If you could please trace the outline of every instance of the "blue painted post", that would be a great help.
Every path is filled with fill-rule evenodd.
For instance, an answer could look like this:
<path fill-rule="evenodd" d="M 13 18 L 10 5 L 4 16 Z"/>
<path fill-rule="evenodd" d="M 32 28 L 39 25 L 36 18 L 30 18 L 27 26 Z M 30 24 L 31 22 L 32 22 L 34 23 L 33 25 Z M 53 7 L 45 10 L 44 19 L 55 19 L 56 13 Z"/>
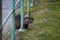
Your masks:
<path fill-rule="evenodd" d="M 21 0 L 21 6 L 20 11 L 21 15 L 20 13 L 21 17 L 21 29 L 23 27 L 23 23 L 24 13 L 24 0 Z"/>
<path fill-rule="evenodd" d="M 28 9 L 28 15 L 30 15 L 30 0 L 28 0 L 28 7 L 27 5 Z"/>
<path fill-rule="evenodd" d="M 31 5 L 29 6 L 34 6 L 35 4 L 35 0 L 32 0 Z"/>
<path fill-rule="evenodd" d="M 10 17 L 12 14 L 12 12 L 16 9 L 11 8 L 11 12 L 10 10 L 9 15 L 7 15 L 7 17 L 2 23 L 2 25 L 4 25 Z M 15 8 L 17 6 L 20 0 L 18 0 L 15 5 Z M 12 1 L 13 0 L 11 0 L 11 1 Z"/>
<path fill-rule="evenodd" d="M 32 0 L 32 4 L 34 5 L 35 0 Z"/>
<path fill-rule="evenodd" d="M 12 26 L 11 35 L 11 39 L 14 40 L 15 40 L 15 27 L 14 29 L 15 25 L 15 19 L 14 12 L 12 12 Z M 15 0 L 10 0 L 12 1 L 12 5 L 11 3 L 12 8 L 10 8 L 14 10 L 15 8 Z"/>
<path fill-rule="evenodd" d="M 23 28 L 24 16 L 24 0 L 21 0 L 20 12 L 21 18 L 21 26 L 19 30 L 17 31 L 21 32 L 24 31 Z"/>

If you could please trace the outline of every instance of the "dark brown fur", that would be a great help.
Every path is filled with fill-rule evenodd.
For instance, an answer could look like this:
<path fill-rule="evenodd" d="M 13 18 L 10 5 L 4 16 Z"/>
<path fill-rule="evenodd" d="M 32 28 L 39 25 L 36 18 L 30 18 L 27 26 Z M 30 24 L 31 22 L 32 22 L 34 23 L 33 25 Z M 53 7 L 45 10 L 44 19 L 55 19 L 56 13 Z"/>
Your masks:
<path fill-rule="evenodd" d="M 24 17 L 24 24 L 23 25 L 24 29 L 27 29 L 30 22 L 31 24 L 34 20 L 34 19 L 28 16 L 26 17 Z M 15 29 L 19 29 L 21 25 L 19 24 L 21 24 L 20 19 L 21 16 L 20 15 L 16 15 L 15 18 L 15 27 L 16 25 Z"/>

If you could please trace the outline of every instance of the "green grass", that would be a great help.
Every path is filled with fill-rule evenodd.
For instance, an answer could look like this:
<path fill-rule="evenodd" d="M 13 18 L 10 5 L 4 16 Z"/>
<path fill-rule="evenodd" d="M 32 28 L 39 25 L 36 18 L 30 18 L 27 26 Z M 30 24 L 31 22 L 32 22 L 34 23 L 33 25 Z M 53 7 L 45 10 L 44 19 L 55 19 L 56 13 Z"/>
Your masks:
<path fill-rule="evenodd" d="M 53 3 L 49 3 L 45 5 L 39 5 L 32 7 L 30 11 L 31 13 L 31 15 L 34 19 L 34 23 L 30 24 L 29 27 L 31 29 L 28 29 L 24 32 L 23 32 L 19 34 L 23 36 L 21 37 L 25 40 L 60 40 L 60 4 L 59 6 L 60 3 L 55 2 Z M 26 7 L 24 12 L 27 13 L 27 9 Z M 36 12 L 39 8 L 40 11 Z M 47 12 L 46 10 L 47 8 Z"/>

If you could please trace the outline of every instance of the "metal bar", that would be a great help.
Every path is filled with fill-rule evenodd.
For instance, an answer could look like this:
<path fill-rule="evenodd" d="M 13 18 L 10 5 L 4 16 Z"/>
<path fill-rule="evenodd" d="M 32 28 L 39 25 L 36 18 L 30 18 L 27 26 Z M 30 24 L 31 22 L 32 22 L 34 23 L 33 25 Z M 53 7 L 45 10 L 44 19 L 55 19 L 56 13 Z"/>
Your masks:
<path fill-rule="evenodd" d="M 24 16 L 24 0 L 21 0 L 20 12 L 21 17 L 21 21 L 19 22 L 21 22 L 21 26 L 19 30 L 17 31 L 20 32 L 25 31 L 23 28 Z"/>
<path fill-rule="evenodd" d="M 9 14 L 6 19 L 2 22 L 2 25 L 4 25 L 7 21 L 11 15 L 13 11 L 13 8 L 9 13 Z"/>
<path fill-rule="evenodd" d="M 12 9 L 9 13 L 9 14 L 6 19 L 2 22 L 2 25 L 4 25 L 7 21 L 11 15 L 12 13 L 12 19 L 13 17 L 12 24 L 12 35 L 11 33 L 12 37 L 12 40 L 16 39 L 14 37 L 14 28 L 15 26 L 13 22 L 14 22 L 14 14 L 15 10 L 14 5 L 16 7 L 19 2 L 19 0 L 18 0 L 16 4 L 15 5 L 14 0 L 12 0 L 12 8 L 10 9 Z"/>
<path fill-rule="evenodd" d="M 31 5 L 29 6 L 34 6 L 35 4 L 35 0 L 32 0 Z"/>
<path fill-rule="evenodd" d="M 12 9 L 9 13 L 9 14 L 6 18 L 2 23 L 3 26 L 7 21 L 11 15 L 12 13 L 12 11 L 13 13 L 15 9 Z M 15 3 L 15 7 L 16 7 L 20 0 L 18 0 L 16 4 Z"/>
<path fill-rule="evenodd" d="M 11 40 L 15 40 L 15 16 L 13 11 L 12 16 L 12 25 L 11 36 Z M 11 3 L 12 8 L 10 9 L 15 9 L 15 0 L 11 0 L 12 4 Z"/>
<path fill-rule="evenodd" d="M 30 0 L 28 0 L 28 7 L 27 5 L 28 9 L 28 15 L 30 15 Z"/>
<path fill-rule="evenodd" d="M 20 7 L 21 15 L 20 13 L 21 17 L 21 29 L 23 27 L 23 23 L 24 17 L 24 0 L 21 0 L 21 9 Z"/>
<path fill-rule="evenodd" d="M 18 0 L 15 5 L 16 7 L 17 5 L 20 1 L 21 0 L 19 0 Z"/>
<path fill-rule="evenodd" d="M 32 4 L 35 4 L 35 0 L 32 0 Z"/>

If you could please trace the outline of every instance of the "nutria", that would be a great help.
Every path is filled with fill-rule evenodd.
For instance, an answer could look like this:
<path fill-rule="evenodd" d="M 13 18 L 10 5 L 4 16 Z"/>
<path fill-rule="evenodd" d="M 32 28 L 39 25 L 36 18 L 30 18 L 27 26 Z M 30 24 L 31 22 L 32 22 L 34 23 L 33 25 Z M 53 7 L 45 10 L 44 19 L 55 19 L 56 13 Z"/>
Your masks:
<path fill-rule="evenodd" d="M 25 16 L 24 18 L 24 22 L 23 25 L 24 29 L 28 29 L 28 27 L 29 23 L 33 23 L 34 19 L 29 16 Z M 15 29 L 19 29 L 20 27 L 20 22 L 21 24 L 20 19 L 21 16 L 20 15 L 16 15 L 15 18 L 15 27 L 16 25 Z"/>

